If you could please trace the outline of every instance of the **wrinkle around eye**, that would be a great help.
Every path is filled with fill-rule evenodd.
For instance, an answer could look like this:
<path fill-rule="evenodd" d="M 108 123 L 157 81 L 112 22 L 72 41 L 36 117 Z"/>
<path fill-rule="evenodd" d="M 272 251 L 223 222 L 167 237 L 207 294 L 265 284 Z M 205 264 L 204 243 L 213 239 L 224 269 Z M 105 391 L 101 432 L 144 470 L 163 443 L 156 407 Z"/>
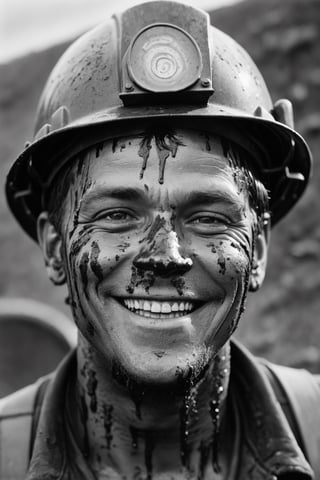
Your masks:
<path fill-rule="evenodd" d="M 233 229 L 229 229 L 227 232 L 223 232 L 223 234 L 219 236 L 219 240 L 222 241 L 224 240 L 230 242 L 232 246 L 236 248 L 240 251 L 240 250 L 244 251 L 247 257 L 251 257 L 251 249 L 252 241 L 248 232 L 241 228 L 241 231 Z"/>

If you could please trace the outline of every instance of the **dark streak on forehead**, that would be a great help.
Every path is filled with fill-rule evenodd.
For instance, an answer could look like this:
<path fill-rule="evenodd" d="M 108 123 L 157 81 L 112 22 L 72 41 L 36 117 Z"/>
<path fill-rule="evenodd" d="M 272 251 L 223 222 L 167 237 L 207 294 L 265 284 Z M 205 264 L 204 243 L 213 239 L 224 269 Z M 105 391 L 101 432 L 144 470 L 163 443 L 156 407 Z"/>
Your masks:
<path fill-rule="evenodd" d="M 159 176 L 158 180 L 161 185 L 164 181 L 164 176 L 166 161 L 170 154 L 175 159 L 179 146 L 185 146 L 185 144 L 179 139 L 175 133 L 167 130 L 163 131 L 154 129 L 156 130 L 145 133 L 142 137 L 139 148 L 138 155 L 143 158 L 143 161 L 140 173 L 140 179 L 142 179 L 145 171 L 152 146 L 151 144 L 152 140 L 154 140 L 159 160 Z"/>

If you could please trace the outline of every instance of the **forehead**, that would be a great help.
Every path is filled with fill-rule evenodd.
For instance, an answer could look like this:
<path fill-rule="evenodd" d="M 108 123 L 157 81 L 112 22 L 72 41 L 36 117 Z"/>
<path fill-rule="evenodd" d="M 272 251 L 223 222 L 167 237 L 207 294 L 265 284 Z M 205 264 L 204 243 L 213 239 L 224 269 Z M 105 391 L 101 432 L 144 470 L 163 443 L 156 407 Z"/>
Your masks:
<path fill-rule="evenodd" d="M 217 191 L 221 194 L 233 194 L 235 201 L 237 196 L 241 193 L 241 198 L 247 195 L 239 187 L 239 176 L 235 174 L 234 163 L 231 156 L 237 157 L 237 151 L 223 140 L 218 136 L 200 131 L 180 130 L 163 132 L 155 130 L 151 133 L 131 134 L 108 140 L 88 150 L 86 154 L 75 166 L 74 170 L 75 176 L 74 187 L 81 190 L 81 196 L 85 191 L 85 197 L 89 194 L 94 198 L 112 194 L 112 190 L 118 190 L 123 187 L 130 187 L 131 192 L 135 189 L 146 193 L 158 201 L 165 195 L 170 200 L 178 201 L 178 197 L 194 191 L 201 192 Z M 86 187 L 83 187 L 85 181 Z"/>
<path fill-rule="evenodd" d="M 160 183 L 167 183 L 170 175 L 189 173 L 200 176 L 205 173 L 209 174 L 215 170 L 221 170 L 229 171 L 231 164 L 228 148 L 226 148 L 226 142 L 219 137 L 205 132 L 186 130 L 178 130 L 174 132 L 161 132 L 153 129 L 152 133 L 148 132 L 127 135 L 107 140 L 97 146 L 91 148 L 87 153 L 84 161 L 91 176 L 97 181 L 102 180 L 101 175 L 108 174 L 110 179 L 119 174 L 124 175 L 123 180 L 132 180 L 131 174 L 139 168 L 139 179 L 148 179 L 157 169 L 160 174 Z"/>

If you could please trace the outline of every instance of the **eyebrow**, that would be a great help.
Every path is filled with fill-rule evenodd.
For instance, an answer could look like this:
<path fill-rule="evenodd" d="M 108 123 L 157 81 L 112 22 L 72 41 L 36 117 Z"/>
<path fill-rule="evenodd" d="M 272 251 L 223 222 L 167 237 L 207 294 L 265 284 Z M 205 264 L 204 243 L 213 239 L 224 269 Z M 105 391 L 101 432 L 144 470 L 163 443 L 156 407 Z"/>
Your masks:
<path fill-rule="evenodd" d="M 212 192 L 194 191 L 186 194 L 184 199 L 184 203 L 195 205 L 203 204 L 222 203 L 234 207 L 239 207 L 239 197 L 233 195 L 226 191 L 220 192 Z"/>
<path fill-rule="evenodd" d="M 122 200 L 133 201 L 144 200 L 146 199 L 146 195 L 144 191 L 140 189 L 133 188 L 127 187 L 102 187 L 92 191 L 86 192 L 83 198 L 84 202 L 89 202 L 107 197 Z"/>
<path fill-rule="evenodd" d="M 112 187 L 102 186 L 92 191 L 86 191 L 82 200 L 85 203 L 98 200 L 102 200 L 107 198 L 111 198 L 131 202 L 135 201 L 143 203 L 153 203 L 149 196 L 147 191 L 138 188 L 124 187 Z M 241 206 L 239 196 L 234 195 L 224 190 L 222 191 L 200 191 L 182 192 L 180 203 L 185 206 L 190 205 L 212 204 L 217 203 L 223 204 L 231 208 L 241 209 Z"/>

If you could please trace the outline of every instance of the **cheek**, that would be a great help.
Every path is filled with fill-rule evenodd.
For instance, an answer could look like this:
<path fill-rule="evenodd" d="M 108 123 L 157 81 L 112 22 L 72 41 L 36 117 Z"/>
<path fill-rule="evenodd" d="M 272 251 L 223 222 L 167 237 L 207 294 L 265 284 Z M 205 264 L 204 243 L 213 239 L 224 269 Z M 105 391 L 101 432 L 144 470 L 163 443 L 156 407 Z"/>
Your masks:
<path fill-rule="evenodd" d="M 109 275 L 130 255 L 132 243 L 130 235 L 111 235 L 94 226 L 88 226 L 80 229 L 72 235 L 72 239 L 69 244 L 67 252 L 69 276 L 71 282 L 81 283 L 84 292 L 87 297 L 87 288 L 89 283 L 95 283 L 97 288 L 102 281 Z"/>
<path fill-rule="evenodd" d="M 246 241 L 244 245 L 239 242 L 234 240 L 220 238 L 209 242 L 206 246 L 210 253 L 210 267 L 214 273 L 218 275 L 221 283 L 227 283 L 231 280 L 241 279 L 247 276 L 250 267 L 251 261 L 250 249 Z"/>

